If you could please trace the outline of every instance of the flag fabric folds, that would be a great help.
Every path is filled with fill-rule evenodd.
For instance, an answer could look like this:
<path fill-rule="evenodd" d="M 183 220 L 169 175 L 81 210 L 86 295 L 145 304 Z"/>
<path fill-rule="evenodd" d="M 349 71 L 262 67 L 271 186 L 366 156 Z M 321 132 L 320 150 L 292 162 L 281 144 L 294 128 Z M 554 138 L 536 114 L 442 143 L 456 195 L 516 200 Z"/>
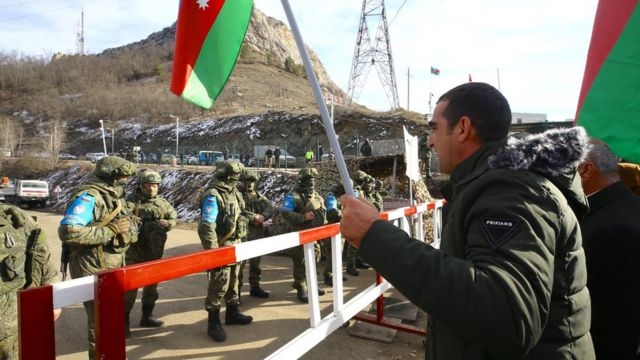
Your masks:
<path fill-rule="evenodd" d="M 171 91 L 177 95 L 203 108 L 210 109 L 224 87 L 235 65 L 250 19 L 254 0 L 181 0 L 178 16 L 172 74 Z"/>
<path fill-rule="evenodd" d="M 432 67 L 430 69 L 430 73 L 437 76 L 440 74 L 440 70 L 438 68 Z"/>
<path fill-rule="evenodd" d="M 590 136 L 602 140 L 610 146 L 617 156 L 640 164 L 640 97 L 638 93 L 640 80 L 640 6 L 638 0 L 600 0 L 596 14 L 592 34 L 576 116 L 577 125 L 584 126 Z"/>
<path fill-rule="evenodd" d="M 405 155 L 406 171 L 406 175 L 412 180 L 416 181 L 421 179 L 420 168 L 419 170 L 418 147 L 419 145 L 417 136 L 412 136 L 407 130 L 405 126 L 403 126 L 404 135 Z"/>

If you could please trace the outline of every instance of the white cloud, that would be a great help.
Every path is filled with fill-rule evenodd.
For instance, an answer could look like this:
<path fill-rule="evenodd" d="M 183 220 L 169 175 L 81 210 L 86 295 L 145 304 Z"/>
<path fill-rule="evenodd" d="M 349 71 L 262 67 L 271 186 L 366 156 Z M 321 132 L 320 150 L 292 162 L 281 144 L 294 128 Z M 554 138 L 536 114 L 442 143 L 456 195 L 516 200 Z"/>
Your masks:
<path fill-rule="evenodd" d="M 510 101 L 514 111 L 544 113 L 553 121 L 573 117 L 577 103 L 597 0 L 526 0 L 509 2 L 501 0 L 461 0 L 457 1 L 387 0 L 386 4 L 399 98 L 402 107 L 407 107 L 407 68 L 411 70 L 410 87 L 410 109 L 427 113 L 429 92 L 439 95 L 448 89 L 467 80 L 468 74 L 472 74 L 474 81 L 485 81 L 498 87 L 498 68 L 500 75 L 500 87 Z M 0 5 L 0 49 L 5 52 L 16 51 L 29 54 L 48 54 L 59 51 L 74 52 L 76 45 L 75 41 L 80 9 L 84 3 L 86 50 L 93 53 L 141 40 L 176 21 L 179 0 L 125 0 L 99 1 L 59 0 L 54 2 L 24 2 L 18 5 Z M 305 42 L 318 53 L 334 81 L 346 91 L 348 83 L 362 2 L 358 0 L 335 1 L 289 0 Z M 373 109 L 386 110 L 389 106 L 376 72 L 372 70 L 359 101 Z M 256 6 L 266 14 L 287 22 L 280 0 L 255 0 Z M 428 75 L 430 66 L 437 66 L 442 71 L 438 77 Z"/>

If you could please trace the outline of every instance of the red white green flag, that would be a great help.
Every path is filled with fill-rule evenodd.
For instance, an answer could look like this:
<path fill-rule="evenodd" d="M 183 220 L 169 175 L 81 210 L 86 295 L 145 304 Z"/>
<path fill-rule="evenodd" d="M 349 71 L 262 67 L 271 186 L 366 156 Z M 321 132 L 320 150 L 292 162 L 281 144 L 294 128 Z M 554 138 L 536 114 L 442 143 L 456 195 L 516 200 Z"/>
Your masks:
<path fill-rule="evenodd" d="M 224 87 L 234 67 L 250 20 L 254 0 L 181 0 L 179 10 L 177 25 L 172 75 L 171 91 L 177 95 L 203 108 L 209 109 Z"/>
<path fill-rule="evenodd" d="M 589 135 L 607 143 L 618 156 L 628 161 L 640 163 L 640 6 L 637 0 L 600 0 L 596 14 L 576 116 L 577 124 L 586 128 Z"/>

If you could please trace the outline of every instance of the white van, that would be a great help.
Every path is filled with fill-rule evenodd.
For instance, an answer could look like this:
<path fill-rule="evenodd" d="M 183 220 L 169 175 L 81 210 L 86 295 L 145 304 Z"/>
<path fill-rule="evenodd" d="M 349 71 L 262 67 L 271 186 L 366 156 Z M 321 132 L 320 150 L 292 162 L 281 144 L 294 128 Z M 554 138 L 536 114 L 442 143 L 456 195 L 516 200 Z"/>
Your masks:
<path fill-rule="evenodd" d="M 5 194 L 6 202 L 14 203 L 19 206 L 23 204 L 32 205 L 38 205 L 41 207 L 45 207 L 46 203 L 49 198 L 49 185 L 46 181 L 36 180 L 18 180 L 14 188 L 14 195 Z"/>

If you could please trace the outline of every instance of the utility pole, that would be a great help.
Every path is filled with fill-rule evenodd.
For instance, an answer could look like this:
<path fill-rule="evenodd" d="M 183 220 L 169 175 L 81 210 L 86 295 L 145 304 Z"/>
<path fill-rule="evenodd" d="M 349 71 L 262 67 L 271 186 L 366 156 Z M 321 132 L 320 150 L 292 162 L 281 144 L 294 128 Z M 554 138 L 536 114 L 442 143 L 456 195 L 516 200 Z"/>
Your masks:
<path fill-rule="evenodd" d="M 84 12 L 82 7 L 81 9 L 81 14 L 78 25 L 77 36 L 77 54 L 81 56 L 85 55 L 84 54 Z"/>
<path fill-rule="evenodd" d="M 407 110 L 410 110 L 410 68 L 407 68 Z"/>
<path fill-rule="evenodd" d="M 363 0 L 360 22 L 355 47 L 348 88 L 348 92 L 349 103 L 356 102 L 366 82 L 366 78 L 370 70 L 370 67 L 375 66 L 379 77 L 388 99 L 392 108 L 395 109 L 400 107 L 396 82 L 396 78 L 393 63 L 392 53 L 384 0 Z M 379 20 L 373 41 L 369 33 L 369 26 L 368 19 L 372 21 Z"/>
<path fill-rule="evenodd" d="M 102 138 L 103 144 L 103 148 L 105 156 L 107 155 L 107 153 L 106 143 L 105 136 L 104 121 L 105 120 L 101 119 L 99 121 L 101 125 Z"/>
<path fill-rule="evenodd" d="M 175 151 L 175 155 L 177 159 L 179 155 L 179 117 L 172 115 L 168 115 L 171 117 L 175 119 L 176 121 L 176 133 L 175 138 L 176 136 Z"/>

